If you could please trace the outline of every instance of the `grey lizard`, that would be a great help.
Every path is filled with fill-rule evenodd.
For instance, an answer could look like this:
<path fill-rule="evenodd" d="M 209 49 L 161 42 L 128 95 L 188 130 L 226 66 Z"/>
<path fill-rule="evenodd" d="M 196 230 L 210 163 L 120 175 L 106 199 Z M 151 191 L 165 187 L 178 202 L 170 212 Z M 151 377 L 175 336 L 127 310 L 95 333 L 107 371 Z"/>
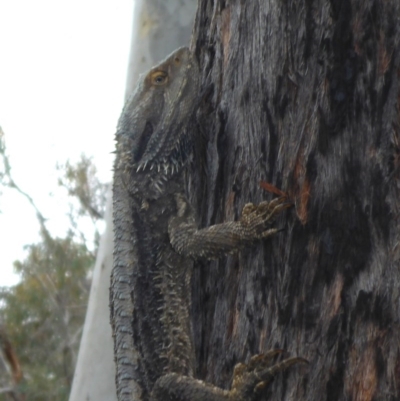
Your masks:
<path fill-rule="evenodd" d="M 284 197 L 257 205 L 246 204 L 239 221 L 222 223 L 201 229 L 197 228 L 195 215 L 185 195 L 184 170 L 191 152 L 191 138 L 188 125 L 198 104 L 199 69 L 197 61 L 188 48 L 180 48 L 146 74 L 141 77 L 135 91 L 127 102 L 120 118 L 116 136 L 117 141 L 113 192 L 114 222 L 114 264 L 111 281 L 110 300 L 116 367 L 116 382 L 119 401 L 159 400 L 194 401 L 248 400 L 278 372 L 303 359 L 291 358 L 275 365 L 270 362 L 279 351 L 274 351 L 253 357 L 248 364 L 240 364 L 235 367 L 231 390 L 224 390 L 194 379 L 194 356 L 189 315 L 191 262 L 197 258 L 214 258 L 227 253 L 237 251 L 256 240 L 269 236 L 278 231 L 269 225 L 276 214 L 287 207 Z"/>

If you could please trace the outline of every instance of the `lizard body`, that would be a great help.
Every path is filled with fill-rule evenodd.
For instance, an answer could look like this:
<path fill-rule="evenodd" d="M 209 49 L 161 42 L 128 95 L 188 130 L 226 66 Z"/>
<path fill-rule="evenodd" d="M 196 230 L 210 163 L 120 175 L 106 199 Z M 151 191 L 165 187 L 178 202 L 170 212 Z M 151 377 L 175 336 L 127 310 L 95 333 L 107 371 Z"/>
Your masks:
<path fill-rule="evenodd" d="M 142 401 L 167 399 L 179 401 L 194 401 L 204 399 L 219 401 L 249 399 L 257 386 L 269 380 L 277 372 L 301 360 L 292 358 L 270 368 L 272 354 L 261 356 L 235 370 L 233 387 L 229 392 L 194 379 L 194 356 L 189 315 L 192 260 L 200 257 L 215 258 L 222 254 L 236 251 L 255 240 L 274 234 L 277 230 L 268 226 L 275 214 L 288 206 L 282 198 L 258 205 L 246 204 L 239 221 L 224 223 L 198 230 L 193 211 L 185 195 L 184 169 L 191 151 L 191 139 L 188 125 L 198 103 L 199 67 L 188 48 L 180 48 L 142 77 L 122 113 L 116 135 L 117 145 L 113 193 L 114 217 L 114 264 L 111 281 L 110 298 L 116 366 L 116 380 L 118 401 Z"/>

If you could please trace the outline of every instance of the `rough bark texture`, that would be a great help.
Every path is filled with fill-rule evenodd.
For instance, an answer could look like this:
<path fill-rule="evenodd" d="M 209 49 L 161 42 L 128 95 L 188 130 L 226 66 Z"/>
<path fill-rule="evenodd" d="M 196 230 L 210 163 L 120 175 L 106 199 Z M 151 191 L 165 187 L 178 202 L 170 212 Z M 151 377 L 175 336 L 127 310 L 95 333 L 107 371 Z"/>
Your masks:
<path fill-rule="evenodd" d="M 277 346 L 308 359 L 311 366 L 295 369 L 276 379 L 267 391 L 277 400 L 395 400 L 400 398 L 400 314 L 399 211 L 400 203 L 399 86 L 400 4 L 398 0 L 286 0 L 218 1 L 200 0 L 194 36 L 195 50 L 201 66 L 204 100 L 198 113 L 198 140 L 189 191 L 203 226 L 236 219 L 244 204 L 272 198 L 258 186 L 261 180 L 271 183 L 290 194 L 296 206 L 277 219 L 285 231 L 251 250 L 210 263 L 196 264 L 193 282 L 193 318 L 198 377 L 220 386 L 228 387 L 234 363 Z"/>

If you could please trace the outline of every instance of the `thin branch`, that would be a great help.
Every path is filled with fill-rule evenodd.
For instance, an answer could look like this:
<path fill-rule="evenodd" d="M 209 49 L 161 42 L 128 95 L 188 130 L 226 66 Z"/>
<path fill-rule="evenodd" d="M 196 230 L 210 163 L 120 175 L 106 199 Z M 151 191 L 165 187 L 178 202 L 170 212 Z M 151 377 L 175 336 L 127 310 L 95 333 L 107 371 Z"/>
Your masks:
<path fill-rule="evenodd" d="M 7 177 L 7 182 L 3 182 L 4 185 L 10 188 L 14 189 L 24 197 L 25 197 L 34 209 L 41 228 L 41 230 L 46 240 L 52 241 L 50 234 L 45 224 L 46 220 L 43 215 L 38 208 L 30 195 L 21 189 L 21 188 L 15 181 L 12 175 L 11 166 L 6 150 L 5 136 L 4 132 L 0 125 L 0 154 L 3 162 L 4 168 L 4 172 L 1 177 Z"/>

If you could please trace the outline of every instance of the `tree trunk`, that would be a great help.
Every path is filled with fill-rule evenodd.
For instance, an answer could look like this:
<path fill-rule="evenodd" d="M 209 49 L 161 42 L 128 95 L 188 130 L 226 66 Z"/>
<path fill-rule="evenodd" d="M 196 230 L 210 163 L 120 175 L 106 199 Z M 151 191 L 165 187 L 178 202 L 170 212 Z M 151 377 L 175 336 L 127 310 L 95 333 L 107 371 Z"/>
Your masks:
<path fill-rule="evenodd" d="M 305 357 L 311 364 L 307 367 L 299 366 L 276 378 L 268 390 L 275 400 L 400 400 L 400 306 L 399 221 L 400 199 L 400 147 L 399 94 L 400 4 L 398 0 L 286 0 L 216 1 L 200 0 L 194 35 L 195 50 L 201 64 L 204 100 L 199 111 L 196 152 L 192 168 L 190 194 L 203 226 L 236 219 L 245 203 L 271 199 L 272 195 L 260 188 L 260 181 L 268 182 L 288 193 L 295 205 L 277 219 L 276 225 L 285 229 L 273 238 L 256 245 L 250 250 L 210 263 L 198 263 L 193 278 L 193 311 L 198 377 L 224 387 L 228 387 L 234 364 L 271 348 L 283 348 L 293 355 Z"/>

